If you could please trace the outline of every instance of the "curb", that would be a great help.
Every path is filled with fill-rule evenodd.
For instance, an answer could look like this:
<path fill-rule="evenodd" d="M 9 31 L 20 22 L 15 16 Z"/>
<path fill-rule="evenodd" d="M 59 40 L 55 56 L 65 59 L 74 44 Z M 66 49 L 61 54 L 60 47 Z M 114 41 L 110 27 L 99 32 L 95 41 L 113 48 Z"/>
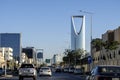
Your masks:
<path fill-rule="evenodd" d="M 13 77 L 13 75 L 5 75 L 7 76 L 3 75 L 0 77 L 3 78 Z"/>

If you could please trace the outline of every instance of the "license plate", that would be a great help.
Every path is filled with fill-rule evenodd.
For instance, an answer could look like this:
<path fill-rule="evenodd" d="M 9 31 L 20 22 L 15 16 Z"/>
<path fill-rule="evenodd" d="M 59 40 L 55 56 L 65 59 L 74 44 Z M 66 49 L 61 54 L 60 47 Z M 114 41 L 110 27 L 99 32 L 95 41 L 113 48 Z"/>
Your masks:
<path fill-rule="evenodd" d="M 112 78 L 112 80 L 120 80 L 120 78 Z"/>

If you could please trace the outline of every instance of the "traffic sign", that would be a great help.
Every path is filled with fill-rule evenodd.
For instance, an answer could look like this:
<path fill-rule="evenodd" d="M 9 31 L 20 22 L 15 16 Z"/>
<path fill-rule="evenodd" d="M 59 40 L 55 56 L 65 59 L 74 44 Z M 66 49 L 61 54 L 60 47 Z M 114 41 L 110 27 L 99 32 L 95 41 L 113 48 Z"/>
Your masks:
<path fill-rule="evenodd" d="M 92 62 L 92 57 L 90 56 L 88 56 L 88 64 L 91 64 Z"/>

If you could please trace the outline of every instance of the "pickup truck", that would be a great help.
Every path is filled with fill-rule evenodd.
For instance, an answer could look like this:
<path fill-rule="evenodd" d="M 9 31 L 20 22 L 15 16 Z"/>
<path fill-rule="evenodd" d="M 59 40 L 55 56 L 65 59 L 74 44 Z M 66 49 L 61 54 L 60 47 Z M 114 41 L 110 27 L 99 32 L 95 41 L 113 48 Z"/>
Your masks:
<path fill-rule="evenodd" d="M 19 80 L 23 80 L 25 76 L 26 77 L 32 77 L 34 79 L 32 80 L 36 80 L 37 76 L 37 72 L 36 69 L 33 64 L 21 64 L 21 67 L 19 69 Z"/>

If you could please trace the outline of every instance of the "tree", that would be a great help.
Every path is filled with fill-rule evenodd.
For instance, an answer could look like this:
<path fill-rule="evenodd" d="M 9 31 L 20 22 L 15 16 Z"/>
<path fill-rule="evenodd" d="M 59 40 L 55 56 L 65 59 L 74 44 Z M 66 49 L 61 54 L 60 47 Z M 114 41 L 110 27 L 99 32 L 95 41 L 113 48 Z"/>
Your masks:
<path fill-rule="evenodd" d="M 63 59 L 64 62 L 67 63 L 69 62 L 69 58 L 66 56 L 64 56 Z"/>
<path fill-rule="evenodd" d="M 67 56 L 63 57 L 63 61 L 68 64 L 71 65 L 75 65 L 80 64 L 80 60 L 84 52 L 85 54 L 86 50 L 80 49 L 76 50 L 74 50 L 70 51 L 72 50 L 67 50 L 64 52 L 66 55 Z"/>
<path fill-rule="evenodd" d="M 96 51 L 102 50 L 100 49 L 103 47 L 104 43 L 102 40 L 103 39 L 97 38 L 95 39 L 93 39 L 91 43 L 93 48 L 96 48 Z"/>
<path fill-rule="evenodd" d="M 106 48 L 104 49 L 111 50 L 116 50 L 117 49 L 119 44 L 120 44 L 118 41 L 106 41 L 104 47 Z"/>
<path fill-rule="evenodd" d="M 112 59 L 111 53 L 112 55 L 114 53 L 114 59 L 115 57 L 115 53 L 113 52 L 111 51 L 115 51 L 118 47 L 118 46 L 120 43 L 117 41 L 106 41 L 104 46 L 105 48 L 109 53 L 107 56 L 109 56 L 106 58 L 110 59 L 108 58 Z"/>

